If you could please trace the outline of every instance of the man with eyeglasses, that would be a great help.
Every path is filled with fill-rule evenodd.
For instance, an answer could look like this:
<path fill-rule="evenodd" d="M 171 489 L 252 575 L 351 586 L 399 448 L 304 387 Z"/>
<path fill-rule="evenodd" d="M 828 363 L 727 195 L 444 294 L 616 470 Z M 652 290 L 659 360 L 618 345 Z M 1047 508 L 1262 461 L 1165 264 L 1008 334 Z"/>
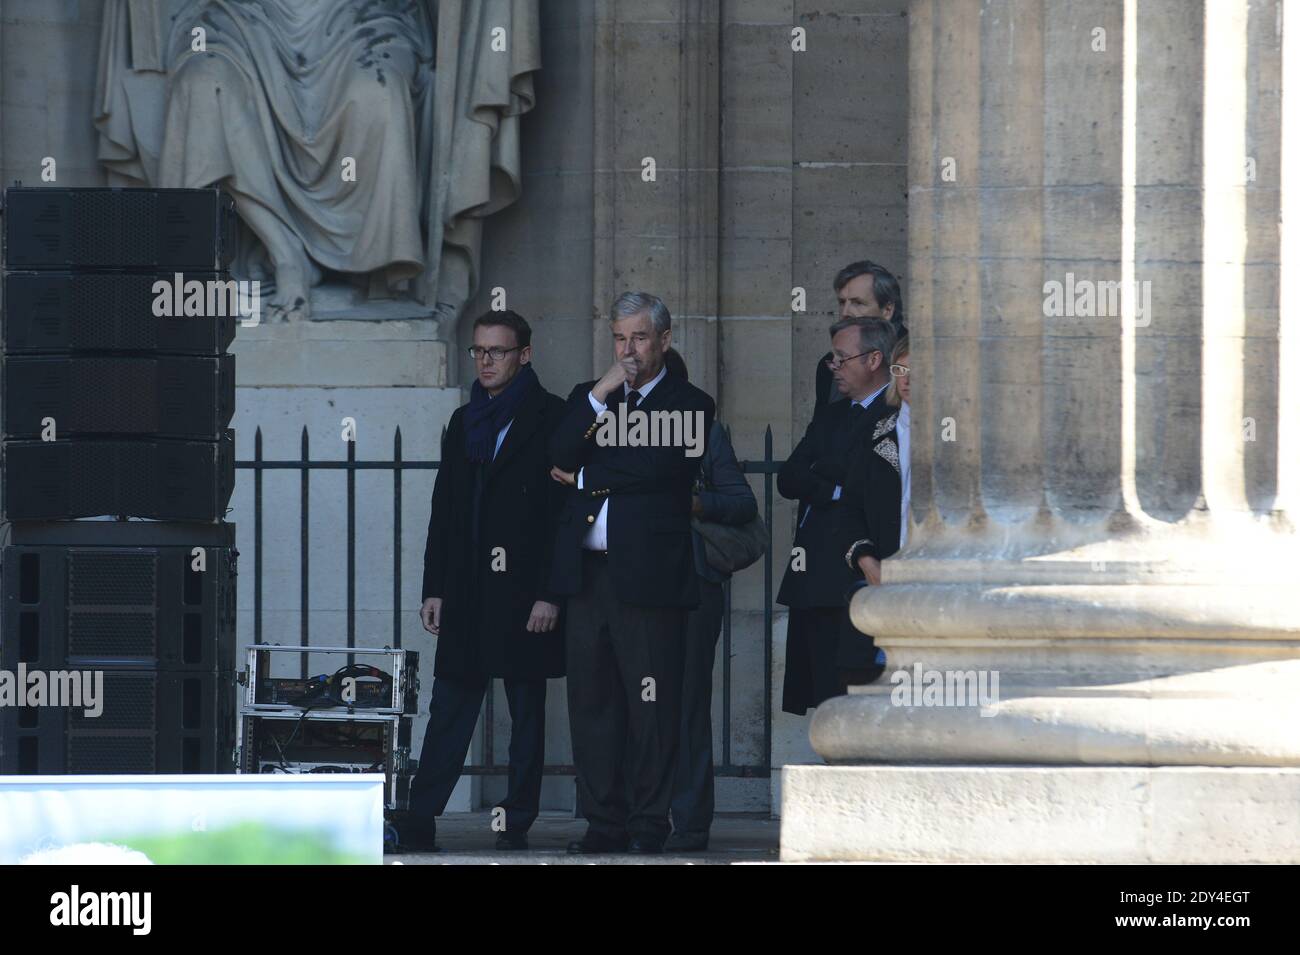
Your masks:
<path fill-rule="evenodd" d="M 469 402 L 454 412 L 447 426 L 432 499 L 425 554 L 420 616 L 424 628 L 436 638 L 435 676 L 425 737 L 406 815 L 399 821 L 399 845 L 416 850 L 434 850 L 435 817 L 442 813 L 461 774 L 485 693 L 494 678 L 503 678 L 512 723 L 506 795 L 493 819 L 498 850 L 527 849 L 527 832 L 538 813 L 543 770 L 546 680 L 565 674 L 560 599 L 548 590 L 558 517 L 565 491 L 551 479 L 548 440 L 564 414 L 564 401 L 543 388 L 532 367 L 531 330 L 526 320 L 513 311 L 488 312 L 475 320 L 471 353 L 477 373 Z"/>
<path fill-rule="evenodd" d="M 827 699 L 845 692 L 836 664 L 837 643 L 846 592 L 856 578 L 844 560 L 837 512 L 853 450 L 866 442 L 875 423 L 890 412 L 883 395 L 889 382 L 888 359 L 897 337 L 893 323 L 874 318 L 846 318 L 831 325 L 831 354 L 826 363 L 838 388 L 850 400 L 834 402 L 816 412 L 804 436 L 778 472 L 778 490 L 785 498 L 799 500 L 798 522 L 792 551 L 776 602 L 789 607 L 783 710 L 800 716 Z"/>
<path fill-rule="evenodd" d="M 847 610 L 857 588 L 882 584 L 882 562 L 894 555 L 906 540 L 910 502 L 910 339 L 904 337 L 894 345 L 889 372 L 891 381 L 884 394 L 888 413 L 875 423 L 865 442 L 857 446 L 848 466 L 837 516 L 840 522 L 845 564 L 862 575 L 846 593 L 846 613 L 842 615 L 836 662 L 841 681 L 849 686 L 874 682 L 880 675 L 876 667 L 883 655 L 870 636 L 861 633 L 853 626 Z"/>
<path fill-rule="evenodd" d="M 839 320 L 876 319 L 892 323 L 900 340 L 907 335 L 902 294 L 898 280 L 888 269 L 869 260 L 861 260 L 849 264 L 840 270 L 833 281 Z M 817 365 L 814 413 L 827 404 L 840 400 L 844 397 L 835 387 L 827 363 L 833 356 L 829 351 Z"/>

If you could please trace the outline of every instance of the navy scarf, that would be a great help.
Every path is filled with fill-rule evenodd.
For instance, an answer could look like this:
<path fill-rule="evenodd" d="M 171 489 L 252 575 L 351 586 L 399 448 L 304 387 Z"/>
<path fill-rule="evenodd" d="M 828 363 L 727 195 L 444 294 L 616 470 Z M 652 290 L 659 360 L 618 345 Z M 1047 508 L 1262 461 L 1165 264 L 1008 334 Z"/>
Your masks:
<path fill-rule="evenodd" d="M 529 363 L 522 366 L 507 386 L 496 397 L 492 397 L 476 378 L 473 383 L 465 417 L 465 432 L 466 454 L 470 461 L 481 464 L 490 462 L 494 455 L 497 434 L 514 416 L 523 403 L 541 386 L 537 376 Z"/>

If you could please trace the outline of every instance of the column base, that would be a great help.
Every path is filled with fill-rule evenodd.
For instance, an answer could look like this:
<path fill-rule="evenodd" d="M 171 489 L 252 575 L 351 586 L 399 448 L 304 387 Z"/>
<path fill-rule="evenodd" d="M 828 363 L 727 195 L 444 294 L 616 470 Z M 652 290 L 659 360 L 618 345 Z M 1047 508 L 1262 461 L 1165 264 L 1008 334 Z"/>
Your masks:
<path fill-rule="evenodd" d="M 788 765 L 782 769 L 781 861 L 860 861 L 940 863 L 1199 864 L 1249 863 L 1290 864 L 1300 862 L 1300 768 L 977 766 L 838 766 Z"/>

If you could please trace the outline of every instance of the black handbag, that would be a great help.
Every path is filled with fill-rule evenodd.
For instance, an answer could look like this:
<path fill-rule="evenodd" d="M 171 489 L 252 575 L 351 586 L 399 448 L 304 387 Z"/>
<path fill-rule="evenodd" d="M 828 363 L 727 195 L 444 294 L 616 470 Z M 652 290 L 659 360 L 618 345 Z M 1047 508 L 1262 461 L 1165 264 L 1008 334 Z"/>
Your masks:
<path fill-rule="evenodd" d="M 729 525 L 691 517 L 692 528 L 699 533 L 703 543 L 706 562 L 716 571 L 729 575 L 752 565 L 766 553 L 768 534 L 766 525 L 761 516 L 757 515 L 744 525 Z"/>
<path fill-rule="evenodd" d="M 705 520 L 692 516 L 691 527 L 699 534 L 702 541 L 706 563 L 714 570 L 726 575 L 730 575 L 753 564 L 766 553 L 768 544 L 768 530 L 761 516 L 756 514 L 754 518 L 742 525 L 734 525 Z M 696 493 L 711 486 L 706 470 L 703 466 L 696 480 Z"/>

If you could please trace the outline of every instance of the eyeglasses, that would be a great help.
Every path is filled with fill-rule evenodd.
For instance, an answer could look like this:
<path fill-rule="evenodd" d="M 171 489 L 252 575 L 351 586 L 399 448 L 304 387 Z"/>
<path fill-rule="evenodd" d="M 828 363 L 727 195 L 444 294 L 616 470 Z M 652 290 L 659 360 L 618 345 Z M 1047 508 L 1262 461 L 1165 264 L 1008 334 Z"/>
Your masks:
<path fill-rule="evenodd" d="M 899 364 L 891 364 L 889 368 L 891 376 L 895 378 L 899 378 L 908 377 L 910 373 L 910 366 Z"/>
<path fill-rule="evenodd" d="M 509 349 L 497 347 L 485 349 L 478 346 L 469 346 L 467 349 L 468 354 L 476 361 L 482 361 L 485 356 L 490 357 L 493 362 L 501 362 L 507 354 L 518 350 L 523 346 L 517 346 Z"/>
<path fill-rule="evenodd" d="M 879 349 L 872 349 L 862 353 L 842 359 L 838 358 L 829 358 L 824 361 L 825 365 L 832 370 L 836 370 L 847 362 L 857 358 L 872 354 L 873 352 L 882 351 Z"/>

